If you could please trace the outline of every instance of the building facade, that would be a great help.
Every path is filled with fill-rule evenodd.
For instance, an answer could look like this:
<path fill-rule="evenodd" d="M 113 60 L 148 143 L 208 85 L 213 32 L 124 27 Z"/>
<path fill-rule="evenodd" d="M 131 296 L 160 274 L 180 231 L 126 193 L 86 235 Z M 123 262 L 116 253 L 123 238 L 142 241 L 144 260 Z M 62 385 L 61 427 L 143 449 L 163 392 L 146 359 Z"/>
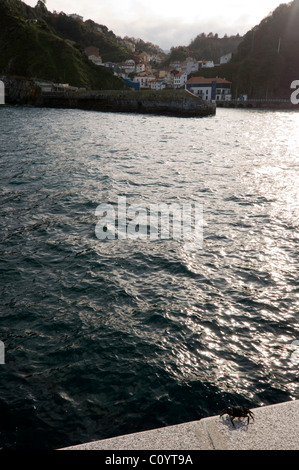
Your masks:
<path fill-rule="evenodd" d="M 195 95 L 200 97 L 204 100 L 227 101 L 232 100 L 231 84 L 233 84 L 225 79 L 217 78 L 192 77 L 187 81 L 185 86 L 186 90 L 187 90 Z"/>
<path fill-rule="evenodd" d="M 229 53 L 225 55 L 220 58 L 220 65 L 222 65 L 230 62 L 232 58 L 232 53 Z"/>
<path fill-rule="evenodd" d="M 181 72 L 174 75 L 174 80 L 173 85 L 175 89 L 180 88 L 184 86 L 187 80 L 187 73 L 185 72 Z"/>

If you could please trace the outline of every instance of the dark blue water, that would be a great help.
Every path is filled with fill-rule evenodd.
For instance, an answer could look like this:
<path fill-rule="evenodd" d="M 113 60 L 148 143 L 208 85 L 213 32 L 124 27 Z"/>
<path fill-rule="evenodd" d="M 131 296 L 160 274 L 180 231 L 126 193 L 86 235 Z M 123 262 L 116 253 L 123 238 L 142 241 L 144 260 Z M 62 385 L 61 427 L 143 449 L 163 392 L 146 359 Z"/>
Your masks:
<path fill-rule="evenodd" d="M 5 364 L 0 365 L 0 447 L 6 449 L 51 449 L 198 419 L 216 414 L 229 403 L 255 407 L 299 398 L 299 362 L 293 342 L 299 339 L 298 239 L 299 165 L 298 113 L 218 109 L 216 117 L 195 119 L 26 108 L 1 108 L 0 113 L 0 193 L 1 207 L 0 262 L 0 339 L 5 343 Z M 115 207 L 118 196 L 126 196 L 128 204 L 204 204 L 203 248 L 190 253 L 181 240 L 99 240 L 95 234 L 97 205 L 105 202 Z"/>

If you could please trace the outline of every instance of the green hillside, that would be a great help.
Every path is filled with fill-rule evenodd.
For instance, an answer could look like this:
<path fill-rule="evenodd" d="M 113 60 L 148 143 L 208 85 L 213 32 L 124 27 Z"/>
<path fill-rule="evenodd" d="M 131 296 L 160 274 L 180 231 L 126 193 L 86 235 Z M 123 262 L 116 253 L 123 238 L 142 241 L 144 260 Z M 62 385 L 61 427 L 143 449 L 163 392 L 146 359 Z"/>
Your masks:
<path fill-rule="evenodd" d="M 201 33 L 189 44 L 188 49 L 192 53 L 194 58 L 198 60 L 213 60 L 217 65 L 219 62 L 219 58 L 228 53 L 235 53 L 239 45 L 242 40 L 242 38 L 239 34 L 231 36 L 224 35 L 221 39 L 217 34 L 209 33 L 207 36 L 205 33 Z"/>
<path fill-rule="evenodd" d="M 259 25 L 248 32 L 240 46 L 232 64 L 232 72 L 236 85 L 240 90 L 244 89 L 250 96 L 263 97 L 284 97 L 289 98 L 289 93 L 290 85 L 292 81 L 299 78 L 299 1 L 296 0 L 287 4 L 282 4 L 270 15 L 263 20 Z"/>
<path fill-rule="evenodd" d="M 233 93 L 236 98 L 242 93 L 247 94 L 249 98 L 273 99 L 280 98 L 290 99 L 290 85 L 292 81 L 299 79 L 299 0 L 295 0 L 287 4 L 282 4 L 245 35 L 239 45 L 231 62 L 226 65 L 217 68 L 217 75 L 233 81 Z M 206 69 L 200 74 L 210 77 L 215 75 L 215 69 Z"/>
<path fill-rule="evenodd" d="M 215 64 L 218 64 L 221 57 L 228 53 L 234 53 L 237 49 L 242 39 L 241 35 L 229 36 L 225 35 L 222 39 L 217 34 L 209 33 L 207 36 L 205 33 L 201 33 L 187 46 L 182 46 L 172 47 L 169 53 L 163 62 L 163 66 L 169 66 L 172 62 L 185 60 L 190 56 L 194 59 L 199 61 L 202 60 L 213 60 Z"/>
<path fill-rule="evenodd" d="M 80 42 L 69 42 L 67 37 L 59 34 L 59 28 L 50 27 L 54 15 L 48 12 L 41 0 L 34 9 L 18 0 L 0 0 L 0 74 L 16 75 L 46 79 L 62 83 L 68 83 L 75 86 L 97 89 L 116 89 L 125 88 L 123 81 L 113 75 L 107 68 L 97 66 L 88 60 L 83 50 L 84 46 L 83 33 Z M 65 23 L 77 25 L 77 21 L 63 14 L 58 16 L 67 17 Z M 86 46 L 90 45 L 87 38 Z"/>

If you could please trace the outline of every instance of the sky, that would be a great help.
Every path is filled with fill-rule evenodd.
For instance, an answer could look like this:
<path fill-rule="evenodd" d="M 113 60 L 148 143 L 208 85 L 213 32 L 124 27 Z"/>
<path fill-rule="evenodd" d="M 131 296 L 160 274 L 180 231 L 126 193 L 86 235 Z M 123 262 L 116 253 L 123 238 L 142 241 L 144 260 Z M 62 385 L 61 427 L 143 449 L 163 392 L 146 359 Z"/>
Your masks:
<path fill-rule="evenodd" d="M 83 16 L 84 20 L 91 19 L 97 23 L 105 25 L 117 35 L 122 37 L 126 36 L 140 38 L 158 45 L 164 50 L 168 50 L 173 46 L 186 46 L 199 34 L 203 32 L 207 34 L 211 32 L 216 33 L 222 38 L 224 34 L 233 35 L 238 33 L 242 35 L 259 23 L 266 16 L 282 3 L 289 3 L 282 0 L 253 0 L 247 1 L 219 0 L 209 1 L 191 0 L 187 2 L 174 0 L 46 0 L 46 4 L 49 11 L 62 11 L 67 14 L 76 13 Z M 37 0 L 25 0 L 26 5 L 36 6 Z"/>

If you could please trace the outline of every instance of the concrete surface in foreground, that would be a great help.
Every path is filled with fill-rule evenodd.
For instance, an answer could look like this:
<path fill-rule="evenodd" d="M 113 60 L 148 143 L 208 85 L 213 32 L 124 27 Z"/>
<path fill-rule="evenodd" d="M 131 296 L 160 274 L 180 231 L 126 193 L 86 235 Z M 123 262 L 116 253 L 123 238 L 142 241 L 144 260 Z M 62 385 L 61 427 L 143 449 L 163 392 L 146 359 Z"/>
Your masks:
<path fill-rule="evenodd" d="M 221 418 L 218 416 L 207 418 L 201 420 L 158 429 L 88 443 L 65 448 L 61 450 L 172 450 L 190 451 L 192 450 L 299 450 L 299 400 L 253 409 L 255 419 L 247 425 L 247 419 L 235 419 L 235 429 L 227 415 Z"/>

